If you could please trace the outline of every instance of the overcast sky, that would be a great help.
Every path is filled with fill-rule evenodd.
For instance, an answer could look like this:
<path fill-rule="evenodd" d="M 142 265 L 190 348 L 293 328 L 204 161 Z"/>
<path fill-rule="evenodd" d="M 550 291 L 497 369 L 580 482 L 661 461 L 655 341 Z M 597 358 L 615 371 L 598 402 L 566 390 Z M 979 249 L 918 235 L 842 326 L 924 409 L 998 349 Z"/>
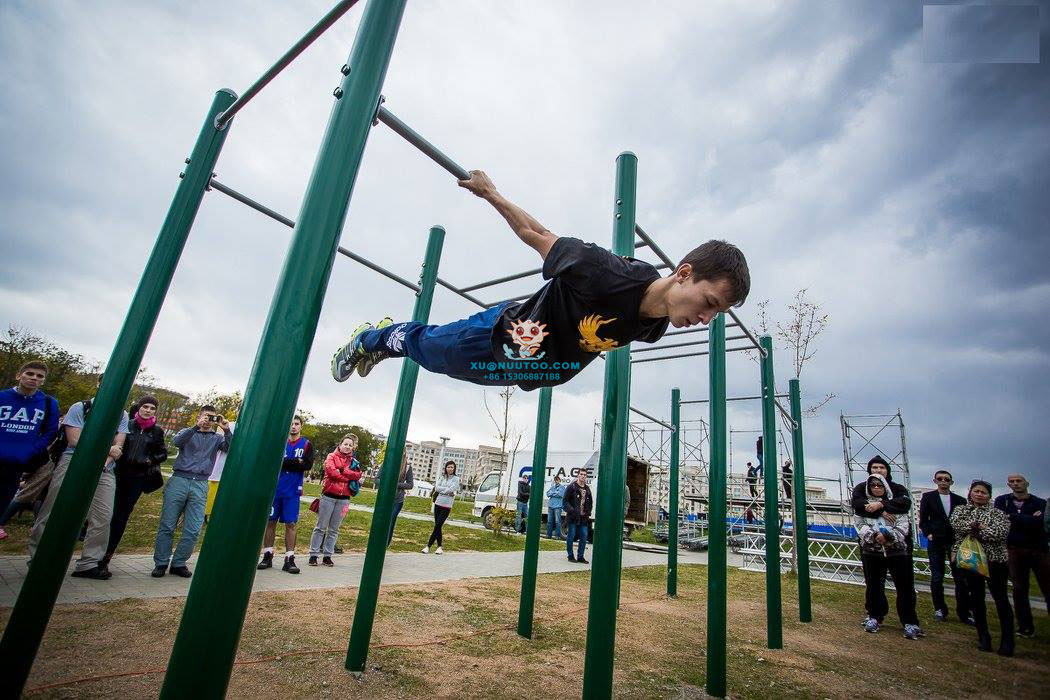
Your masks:
<path fill-rule="evenodd" d="M 625 149 L 639 156 L 639 221 L 674 259 L 713 236 L 735 242 L 748 255 L 753 287 L 740 316 L 753 324 L 760 299 L 782 320 L 795 291 L 802 288 L 830 314 L 830 325 L 801 376 L 806 404 L 833 392 L 837 397 L 805 424 L 808 472 L 835 478 L 843 472 L 839 414 L 903 413 L 914 482 L 928 484 L 934 467 L 948 466 L 960 483 L 980 474 L 1001 488 L 1009 471 L 1027 472 L 1037 493 L 1050 491 L 1048 322 L 1050 303 L 1050 80 L 1047 52 L 1050 6 L 1014 15 L 963 16 L 911 1 L 670 3 L 427 1 L 407 8 L 384 89 L 388 107 L 466 167 L 487 169 L 501 190 L 557 233 L 611 245 L 614 160 Z M 0 3 L 0 201 L 1 319 L 101 361 L 107 356 L 215 89 L 243 90 L 327 9 L 329 2 L 4 2 Z M 290 237 L 288 229 L 212 191 L 204 201 L 143 363 L 160 384 L 185 392 L 243 389 Z M 441 276 L 462 286 L 538 266 L 538 261 L 491 209 L 382 125 L 370 135 L 341 244 L 415 280 L 431 224 L 447 227 Z M 356 7 L 236 118 L 217 168 L 221 180 L 295 219 L 360 15 Z M 410 316 L 413 298 L 406 290 L 341 256 L 336 262 L 298 403 L 323 420 L 360 424 L 387 433 L 400 364 L 385 362 L 366 380 L 335 384 L 329 376 L 328 357 L 360 320 Z M 421 372 L 409 437 L 470 446 L 495 441 L 478 387 Z M 553 396 L 552 450 L 589 449 L 600 409 L 603 373 L 600 360 Z M 632 405 L 667 419 L 671 386 L 693 399 L 708 395 L 706 357 L 634 366 Z M 729 395 L 757 394 L 758 365 L 737 352 L 729 358 Z M 447 322 L 474 312 L 467 302 L 439 289 L 430 318 Z M 512 420 L 533 440 L 536 394 L 516 394 Z M 734 404 L 729 424 L 740 431 L 759 427 L 758 406 Z M 783 350 L 775 363 L 781 392 L 793 370 Z M 535 279 L 498 287 L 504 297 L 532 291 Z M 753 437 L 736 435 L 737 468 Z M 684 417 L 706 417 L 706 407 L 691 406 Z"/>

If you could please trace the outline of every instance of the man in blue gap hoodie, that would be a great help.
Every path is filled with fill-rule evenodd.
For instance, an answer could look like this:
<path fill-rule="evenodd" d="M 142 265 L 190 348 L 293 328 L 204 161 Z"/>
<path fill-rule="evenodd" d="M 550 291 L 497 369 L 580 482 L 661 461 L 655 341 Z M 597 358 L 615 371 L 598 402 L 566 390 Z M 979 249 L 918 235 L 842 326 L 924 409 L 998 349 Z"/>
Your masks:
<path fill-rule="evenodd" d="M 208 491 L 208 479 L 212 471 L 217 453 L 229 451 L 231 433 L 227 419 L 212 406 L 206 405 L 200 408 L 195 426 L 182 429 L 172 440 L 179 452 L 173 465 L 173 474 L 164 487 L 162 509 L 155 544 L 153 577 L 163 577 L 170 566 L 171 573 L 186 578 L 192 577 L 192 573 L 186 564 L 195 547 L 204 520 Z M 173 556 L 172 549 L 177 520 L 184 513 L 182 533 Z"/>
<path fill-rule="evenodd" d="M 46 458 L 46 450 L 57 434 L 59 423 L 59 407 L 56 399 L 40 390 L 45 383 L 48 369 L 46 364 L 40 361 L 30 361 L 21 366 L 16 375 L 16 386 L 0 392 L 0 514 L 6 510 L 16 492 L 22 474 L 40 466 Z M 0 540 L 8 536 L 0 526 Z"/>

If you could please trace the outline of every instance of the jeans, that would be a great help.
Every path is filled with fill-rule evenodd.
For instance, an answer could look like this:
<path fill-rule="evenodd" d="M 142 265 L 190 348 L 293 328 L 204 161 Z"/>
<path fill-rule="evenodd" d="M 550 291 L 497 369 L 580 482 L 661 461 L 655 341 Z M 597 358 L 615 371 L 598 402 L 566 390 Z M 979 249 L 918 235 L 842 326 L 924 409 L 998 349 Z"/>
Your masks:
<path fill-rule="evenodd" d="M 114 508 L 106 554 L 107 558 L 111 557 L 116 550 L 121 540 L 134 507 L 142 494 L 145 481 L 145 475 L 117 475 L 116 480 L 116 494 Z"/>
<path fill-rule="evenodd" d="M 1013 601 L 1017 616 L 1018 630 L 1029 631 L 1035 629 L 1029 600 L 1030 576 L 1034 572 L 1038 586 L 1045 599 L 1050 603 L 1050 553 L 1033 549 L 1010 547 L 1008 553 L 1009 576 L 1013 584 Z"/>
<path fill-rule="evenodd" d="M 969 605 L 966 579 L 961 576 L 951 559 L 950 549 L 945 547 L 938 539 L 929 541 L 927 551 L 931 574 L 931 579 L 930 583 L 934 609 L 943 612 L 947 615 L 949 611 L 944 594 L 943 587 L 945 568 L 945 561 L 947 558 L 955 585 L 955 593 L 958 619 L 965 620 L 969 618 Z"/>
<path fill-rule="evenodd" d="M 896 610 L 901 624 L 919 624 L 916 612 L 916 597 L 914 587 L 913 563 L 911 555 L 888 556 L 868 554 L 862 554 L 865 578 L 865 604 L 869 616 L 881 622 L 885 617 L 889 609 L 888 601 L 885 592 L 885 578 L 887 571 L 891 573 L 896 591 Z"/>
<path fill-rule="evenodd" d="M 312 533 L 310 543 L 310 556 L 316 556 L 322 552 L 326 556 L 331 556 L 334 551 L 340 527 L 349 506 L 349 499 L 338 499 L 322 494 L 317 515 L 317 521 Z"/>
<path fill-rule="evenodd" d="M 552 535 L 552 530 L 556 529 L 558 539 L 562 539 L 562 529 L 561 525 L 562 515 L 562 510 L 559 506 L 558 508 L 548 508 L 547 531 L 547 536 L 549 539 Z"/>
<path fill-rule="evenodd" d="M 413 321 L 395 324 L 383 329 L 364 332 L 361 336 L 363 349 L 368 352 L 381 350 L 391 357 L 408 357 L 428 371 L 481 385 L 502 386 L 514 383 L 503 379 L 489 379 L 484 376 L 490 372 L 484 365 L 495 360 L 491 344 L 492 330 L 507 304 L 501 304 L 458 321 L 443 325 L 429 325 Z"/>
<path fill-rule="evenodd" d="M 104 556 L 109 538 L 110 521 L 112 516 L 115 490 L 115 479 L 112 462 L 103 469 L 93 495 L 88 514 L 86 531 L 81 555 L 75 566 L 75 571 L 84 571 L 98 566 Z M 63 482 L 72 456 L 71 454 L 63 454 L 55 468 L 47 495 L 31 530 L 28 546 L 30 557 L 34 555 Z"/>
<path fill-rule="evenodd" d="M 1007 563 L 989 562 L 989 576 L 987 580 L 988 588 L 993 598 L 1000 624 L 1000 648 L 1014 649 L 1014 634 L 1013 615 L 1007 593 L 1007 585 L 1009 574 Z M 979 639 L 989 638 L 985 596 L 985 577 L 970 571 L 962 571 L 961 575 L 967 579 L 970 606 L 974 616 Z"/>
<path fill-rule="evenodd" d="M 397 502 L 395 502 L 392 514 L 387 546 L 389 547 L 393 536 L 397 518 L 404 505 L 404 500 Z"/>
<path fill-rule="evenodd" d="M 163 502 L 155 544 L 154 562 L 157 567 L 166 567 L 170 562 L 171 568 L 185 566 L 193 551 L 203 523 L 208 491 L 208 480 L 193 480 L 174 474 L 166 483 L 163 494 Z M 180 515 L 184 515 L 181 537 L 172 557 L 172 547 L 177 521 Z"/>
<path fill-rule="evenodd" d="M 580 560 L 585 558 L 585 551 L 588 538 L 589 527 L 589 523 L 585 522 L 581 523 L 575 523 L 570 521 L 567 526 L 567 532 L 566 543 L 568 556 L 573 558 L 573 551 L 572 546 L 575 539 L 579 537 L 579 542 L 575 559 Z"/>
<path fill-rule="evenodd" d="M 523 532 L 522 524 L 523 520 L 527 525 L 528 515 L 528 503 L 526 502 L 517 501 L 516 504 L 515 527 L 515 532 Z"/>

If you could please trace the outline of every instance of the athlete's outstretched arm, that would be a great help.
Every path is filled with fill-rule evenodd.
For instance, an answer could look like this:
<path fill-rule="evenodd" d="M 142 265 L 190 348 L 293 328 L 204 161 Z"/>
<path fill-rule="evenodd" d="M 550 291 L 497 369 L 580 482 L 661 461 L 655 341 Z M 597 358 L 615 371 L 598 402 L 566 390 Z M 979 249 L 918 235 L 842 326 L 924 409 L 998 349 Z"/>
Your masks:
<path fill-rule="evenodd" d="M 541 258 L 545 259 L 549 250 L 558 237 L 518 206 L 509 201 L 499 193 L 490 178 L 481 170 L 472 170 L 470 180 L 459 180 L 459 185 L 489 202 L 505 219 L 513 230 L 523 242 L 538 252 Z"/>

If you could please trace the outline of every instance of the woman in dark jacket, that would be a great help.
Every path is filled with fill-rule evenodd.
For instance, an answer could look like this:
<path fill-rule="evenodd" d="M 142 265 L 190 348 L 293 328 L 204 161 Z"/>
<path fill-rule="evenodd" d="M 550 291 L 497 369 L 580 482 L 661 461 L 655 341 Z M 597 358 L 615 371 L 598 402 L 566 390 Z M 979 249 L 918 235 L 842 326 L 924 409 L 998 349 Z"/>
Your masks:
<path fill-rule="evenodd" d="M 954 533 L 954 544 L 951 555 L 954 560 L 962 540 L 970 534 L 982 545 L 988 562 L 989 574 L 987 582 L 998 614 L 1001 634 L 998 654 L 1012 657 L 1014 650 L 1014 636 L 1013 613 L 1008 597 L 1007 589 L 1009 576 L 1008 572 L 1006 540 L 1010 529 L 1010 522 L 1007 515 L 991 504 L 992 486 L 987 481 L 975 480 L 971 485 L 966 505 L 955 508 L 950 517 L 950 523 Z M 978 650 L 991 652 L 992 644 L 987 621 L 985 598 L 985 577 L 978 573 L 960 568 L 960 574 L 966 578 L 970 608 L 974 616 L 978 637 Z"/>
<path fill-rule="evenodd" d="M 156 416 L 159 403 L 155 396 L 147 395 L 138 400 L 129 410 L 129 432 L 125 439 L 122 454 L 115 467 L 116 483 L 116 492 L 107 551 L 101 563 L 102 568 L 107 566 L 122 537 L 131 514 L 142 493 L 155 490 L 162 482 L 158 466 L 168 458 L 163 429 L 156 425 Z"/>

